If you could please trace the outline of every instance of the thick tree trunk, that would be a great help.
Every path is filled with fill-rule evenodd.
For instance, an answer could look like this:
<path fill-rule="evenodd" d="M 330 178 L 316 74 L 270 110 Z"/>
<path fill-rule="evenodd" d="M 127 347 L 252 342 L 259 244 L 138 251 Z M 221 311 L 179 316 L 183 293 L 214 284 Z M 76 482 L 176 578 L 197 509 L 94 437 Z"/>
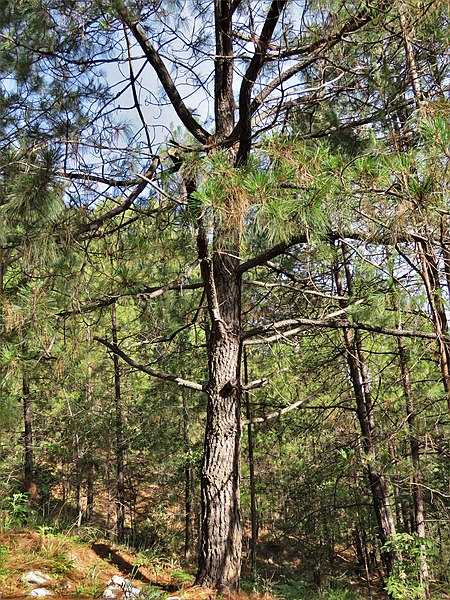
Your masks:
<path fill-rule="evenodd" d="M 236 591 L 239 587 L 242 534 L 241 530 L 239 485 L 241 438 L 241 395 L 240 374 L 241 352 L 241 278 L 236 272 L 237 260 L 228 253 L 216 251 L 213 256 L 209 256 L 206 236 L 202 229 L 198 237 L 199 256 L 202 262 L 202 276 L 204 281 L 212 327 L 208 346 L 209 356 L 209 373 L 207 417 L 201 485 L 202 513 L 202 529 L 197 584 L 225 591 Z"/>
<path fill-rule="evenodd" d="M 198 251 L 211 324 L 208 348 L 209 380 L 207 390 L 208 398 L 207 415 L 201 485 L 202 525 L 197 580 L 198 584 L 233 593 L 239 589 L 242 538 L 240 504 L 241 398 L 240 372 L 242 347 L 241 340 L 241 277 L 237 271 L 240 248 L 238 232 L 242 223 L 214 223 L 213 250 L 211 255 L 202 216 L 199 216 L 199 230 L 197 240 Z M 215 103 L 215 138 L 218 143 L 225 140 L 233 130 L 235 108 L 233 86 L 233 28 L 232 24 L 233 0 L 214 0 L 216 49 L 214 79 Z M 229 157 L 231 162 L 235 151 L 229 148 Z"/>
<path fill-rule="evenodd" d="M 115 409 L 116 465 L 116 473 L 117 477 L 116 486 L 116 533 L 118 542 L 123 544 L 124 538 L 125 510 L 125 486 L 124 463 L 123 415 L 122 414 L 121 391 L 121 383 L 119 359 L 118 355 L 113 353 L 114 375 L 114 393 Z M 118 342 L 117 335 L 117 329 L 116 308 L 114 303 L 111 310 L 111 323 L 113 343 L 116 347 Z"/>

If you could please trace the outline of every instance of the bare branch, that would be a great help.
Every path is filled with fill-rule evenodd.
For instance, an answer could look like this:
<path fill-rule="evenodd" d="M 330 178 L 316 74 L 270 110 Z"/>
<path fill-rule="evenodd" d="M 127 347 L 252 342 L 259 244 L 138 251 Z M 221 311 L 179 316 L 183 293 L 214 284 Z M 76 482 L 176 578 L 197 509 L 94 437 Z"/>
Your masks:
<path fill-rule="evenodd" d="M 283 83 L 294 76 L 301 71 L 323 56 L 325 52 L 329 50 L 342 40 L 343 36 L 353 33 L 360 29 L 372 20 L 365 9 L 350 19 L 333 35 L 326 38 L 322 38 L 311 44 L 299 48 L 285 54 L 285 56 L 306 55 L 307 57 L 282 73 L 268 84 L 252 102 L 251 107 L 251 114 L 254 114 L 269 95 Z M 236 127 L 237 128 L 242 126 L 239 121 Z"/>
<path fill-rule="evenodd" d="M 106 347 L 112 352 L 124 360 L 126 363 L 135 368 L 150 375 L 155 378 L 165 381 L 169 381 L 177 384 L 178 386 L 199 391 L 204 391 L 207 387 L 201 384 L 183 379 L 167 373 L 155 370 L 147 366 L 137 362 L 130 357 L 117 346 L 100 337 L 96 336 L 93 339 Z"/>
<path fill-rule="evenodd" d="M 263 423 L 267 421 L 281 416 L 293 410 L 298 408 L 305 402 L 314 398 L 316 394 L 310 394 L 310 395 L 287 406 L 281 409 L 270 413 L 262 417 L 256 417 L 242 421 L 242 426 L 250 424 Z"/>
<path fill-rule="evenodd" d="M 283 368 L 278 370 L 274 371 L 266 376 L 248 383 L 242 386 L 242 390 L 247 391 L 260 388 L 266 386 L 270 381 L 272 377 L 288 370 L 287 368 Z"/>

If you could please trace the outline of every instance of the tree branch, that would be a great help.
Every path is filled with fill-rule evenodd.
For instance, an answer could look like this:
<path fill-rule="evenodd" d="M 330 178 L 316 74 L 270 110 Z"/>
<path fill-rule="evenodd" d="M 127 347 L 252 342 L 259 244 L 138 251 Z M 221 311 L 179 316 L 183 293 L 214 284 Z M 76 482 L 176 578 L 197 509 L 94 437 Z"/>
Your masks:
<path fill-rule="evenodd" d="M 295 55 L 306 54 L 307 57 L 282 73 L 268 84 L 253 101 L 251 105 L 251 116 L 255 113 L 267 97 L 280 85 L 307 67 L 338 43 L 345 35 L 355 32 L 371 21 L 372 17 L 368 15 L 366 11 L 362 11 L 350 19 L 333 35 L 326 38 L 322 38 L 313 43 L 299 48 L 284 56 L 291 56 Z M 242 126 L 239 121 L 235 128 Z"/>
<path fill-rule="evenodd" d="M 94 336 L 94 340 L 100 343 L 106 347 L 112 352 L 121 358 L 132 367 L 148 374 L 155 378 L 165 381 L 169 381 L 177 384 L 178 386 L 199 391 L 204 391 L 207 386 L 186 380 L 164 372 L 158 371 L 137 362 L 130 357 L 125 353 L 116 345 L 112 344 L 106 340 L 97 336 Z"/>
<path fill-rule="evenodd" d="M 125 297 L 141 297 L 148 300 L 158 297 L 168 291 L 180 291 L 186 289 L 199 289 L 203 288 L 203 282 L 193 283 L 185 283 L 192 273 L 197 264 L 197 260 L 185 272 L 181 274 L 173 281 L 161 286 L 145 287 L 140 290 L 127 292 L 120 294 L 114 294 L 105 298 L 101 298 L 89 304 L 84 305 L 75 310 L 60 312 L 57 316 L 65 317 L 77 314 L 87 313 L 109 306 L 114 303 L 119 299 Z"/>
<path fill-rule="evenodd" d="M 277 333 L 269 338 L 264 338 L 258 343 L 265 343 L 293 335 L 311 327 L 319 327 L 335 329 L 347 328 L 354 329 L 358 329 L 390 336 L 417 338 L 436 340 L 437 334 L 414 330 L 408 330 L 389 328 L 357 322 L 352 322 L 342 319 L 337 320 L 333 319 L 317 319 L 300 318 L 296 319 L 291 319 L 263 326 L 258 327 L 243 333 L 242 338 L 248 346 L 259 342 L 246 341 L 253 337 L 260 336 L 267 332 L 276 331 Z M 279 331 L 281 328 L 297 326 L 289 331 Z"/>
<path fill-rule="evenodd" d="M 271 419 L 279 417 L 295 409 L 300 407 L 306 401 L 314 398 L 315 396 L 314 394 L 310 394 L 310 395 L 303 399 L 297 401 L 281 409 L 268 414 L 262 417 L 256 417 L 242 421 L 242 426 L 249 425 L 247 424 L 263 423 Z"/>
<path fill-rule="evenodd" d="M 283 253 L 291 247 L 297 244 L 308 242 L 306 235 L 299 235 L 286 242 L 282 242 L 276 245 L 257 256 L 244 262 L 237 267 L 237 272 L 241 274 L 255 267 L 260 266 Z"/>
<path fill-rule="evenodd" d="M 146 33 L 140 24 L 135 22 L 129 12 L 121 11 L 120 18 L 128 27 L 142 49 L 147 59 L 153 68 L 167 95 L 176 113 L 184 125 L 193 136 L 201 143 L 206 143 L 210 136 L 209 132 L 200 125 L 193 116 L 185 104 L 170 74 L 156 49 L 152 45 Z"/>
<path fill-rule="evenodd" d="M 266 386 L 269 382 L 272 377 L 280 373 L 285 372 L 289 369 L 283 368 L 276 371 L 274 371 L 268 375 L 261 378 L 248 383 L 242 386 L 242 390 L 247 391 L 260 388 Z"/>
<path fill-rule="evenodd" d="M 99 227 L 106 221 L 111 219 L 126 211 L 139 196 L 148 185 L 148 180 L 153 178 L 160 162 L 159 157 L 155 157 L 153 160 L 151 165 L 142 180 L 131 193 L 125 201 L 121 204 L 101 215 L 94 220 L 79 227 L 77 234 L 79 236 L 86 234 Z"/>
<path fill-rule="evenodd" d="M 251 107 L 251 95 L 254 84 L 264 64 L 271 39 L 281 14 L 287 4 L 287 0 L 273 0 L 270 7 L 259 38 L 257 41 L 257 46 L 255 51 L 242 80 L 239 97 L 239 127 L 231 133 L 233 138 L 239 130 L 240 143 L 236 161 L 239 163 L 245 161 L 251 146 L 251 116 L 252 112 Z"/>

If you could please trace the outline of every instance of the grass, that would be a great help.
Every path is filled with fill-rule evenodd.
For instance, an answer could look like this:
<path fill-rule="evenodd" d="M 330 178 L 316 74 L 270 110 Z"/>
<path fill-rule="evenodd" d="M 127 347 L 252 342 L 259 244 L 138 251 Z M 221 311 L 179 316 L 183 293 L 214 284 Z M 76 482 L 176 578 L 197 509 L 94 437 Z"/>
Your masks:
<path fill-rule="evenodd" d="M 258 594 L 264 598 L 273 598 L 277 600 L 362 600 L 363 597 L 351 589 L 340 586 L 319 590 L 315 585 L 300 579 L 288 579 L 282 582 L 276 581 L 269 579 L 266 580 L 257 578 L 256 581 L 244 580 L 241 587 L 244 592 L 251 594 Z"/>

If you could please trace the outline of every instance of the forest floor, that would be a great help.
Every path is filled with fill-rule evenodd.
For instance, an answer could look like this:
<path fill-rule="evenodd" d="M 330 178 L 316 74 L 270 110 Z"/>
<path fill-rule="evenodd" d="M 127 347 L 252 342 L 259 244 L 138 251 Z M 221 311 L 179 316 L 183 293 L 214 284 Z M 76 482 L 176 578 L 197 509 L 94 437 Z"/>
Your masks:
<path fill-rule="evenodd" d="M 52 591 L 51 600 L 66 600 L 78 598 L 101 598 L 112 576 L 117 575 L 132 581 L 134 586 L 142 588 L 142 600 L 164 600 L 168 598 L 183 600 L 360 600 L 367 598 L 374 600 L 387 598 L 381 587 L 379 577 L 375 573 L 369 587 L 364 579 L 356 574 L 355 565 L 352 555 L 347 551 L 339 552 L 335 578 L 332 583 L 321 589 L 306 580 L 311 578 L 311 573 L 303 572 L 286 545 L 281 548 L 273 549 L 273 544 L 261 545 L 258 567 L 260 576 L 252 580 L 248 575 L 244 564 L 241 594 L 236 595 L 218 594 L 212 590 L 200 588 L 194 585 L 194 568 L 183 567 L 177 558 L 159 558 L 154 554 L 134 551 L 106 540 L 82 541 L 79 537 L 53 533 L 51 528 L 40 527 L 36 530 L 22 529 L 0 533 L 0 600 L 10 600 L 29 597 L 30 587 L 21 578 L 30 571 L 38 571 L 50 576 L 52 580 L 44 586 Z M 442 591 L 431 596 L 440 600 L 450 600 L 450 594 Z"/>
<path fill-rule="evenodd" d="M 111 577 L 117 575 L 132 580 L 134 585 L 146 591 L 142 598 L 161 599 L 175 596 L 183 600 L 208 600 L 231 597 L 227 595 L 219 596 L 211 590 L 195 587 L 193 570 L 182 567 L 177 559 L 160 559 L 119 546 L 105 540 L 82 542 L 78 537 L 56 534 L 42 528 L 36 532 L 24 529 L 0 534 L 0 596 L 2 600 L 28 597 L 30 589 L 22 580 L 23 575 L 30 571 L 38 570 L 51 576 L 52 580 L 47 587 L 53 590 L 53 599 L 86 598 L 101 597 Z M 244 573 L 242 593 L 232 598 L 238 600 L 310 600 L 322 598 L 334 600 L 352 600 L 368 597 L 368 587 L 362 579 L 346 577 L 333 593 L 324 594 L 301 579 L 293 579 L 284 574 L 280 565 L 288 557 L 282 557 L 275 563 L 271 557 L 273 553 L 270 548 L 261 554 L 263 575 L 256 582 L 246 578 Z M 373 580 L 371 590 L 371 598 L 386 598 L 385 594 L 379 591 L 379 582 Z"/>

